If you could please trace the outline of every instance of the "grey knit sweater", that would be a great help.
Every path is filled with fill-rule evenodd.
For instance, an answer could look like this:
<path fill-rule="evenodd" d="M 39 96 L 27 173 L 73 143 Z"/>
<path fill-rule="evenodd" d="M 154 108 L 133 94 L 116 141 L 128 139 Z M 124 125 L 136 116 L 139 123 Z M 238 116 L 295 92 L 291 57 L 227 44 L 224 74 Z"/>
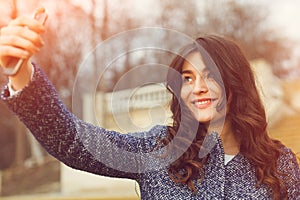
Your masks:
<path fill-rule="evenodd" d="M 89 124 L 82 121 L 72 114 L 68 110 L 59 99 L 57 92 L 40 69 L 35 65 L 35 72 L 32 80 L 28 87 L 24 88 L 18 95 L 11 97 L 6 85 L 2 92 L 1 98 L 8 106 L 23 122 L 37 139 L 49 153 L 70 167 L 96 174 L 112 177 L 127 178 L 135 180 L 139 183 L 142 199 L 160 200 L 165 199 L 171 200 L 190 199 L 271 199 L 271 192 L 269 187 L 265 185 L 255 186 L 256 178 L 254 169 L 250 162 L 241 154 L 236 155 L 228 164 L 224 165 L 224 153 L 221 141 L 216 135 L 212 135 L 217 141 L 210 153 L 208 161 L 205 167 L 205 175 L 202 181 L 195 180 L 197 193 L 191 192 L 186 185 L 174 183 L 170 178 L 167 171 L 168 165 L 171 161 L 159 156 L 164 149 L 155 149 L 157 138 L 166 136 L 166 127 L 158 125 L 145 132 L 122 134 Z M 278 169 L 287 174 L 289 178 L 286 182 L 289 199 L 300 199 L 300 171 L 296 159 L 289 148 L 284 148 L 284 152 L 278 160 Z"/>

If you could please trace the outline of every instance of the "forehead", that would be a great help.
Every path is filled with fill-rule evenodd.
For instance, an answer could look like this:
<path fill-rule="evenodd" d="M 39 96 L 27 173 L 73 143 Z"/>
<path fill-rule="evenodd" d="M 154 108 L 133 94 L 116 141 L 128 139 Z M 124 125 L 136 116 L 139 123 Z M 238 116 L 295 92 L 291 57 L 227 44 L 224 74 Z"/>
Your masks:
<path fill-rule="evenodd" d="M 182 69 L 182 73 L 183 72 L 187 70 L 190 70 L 200 72 L 205 71 L 207 70 L 202 58 L 201 54 L 198 52 L 193 52 L 186 56 L 184 63 L 183 61 Z"/>

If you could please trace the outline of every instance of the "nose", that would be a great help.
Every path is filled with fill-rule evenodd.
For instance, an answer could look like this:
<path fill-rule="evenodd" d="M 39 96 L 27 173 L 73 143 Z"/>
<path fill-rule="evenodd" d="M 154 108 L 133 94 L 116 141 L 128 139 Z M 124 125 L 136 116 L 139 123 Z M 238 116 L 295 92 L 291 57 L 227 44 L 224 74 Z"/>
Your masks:
<path fill-rule="evenodd" d="M 208 88 L 206 83 L 204 79 L 201 77 L 197 77 L 193 88 L 193 93 L 196 94 L 200 93 L 204 93 L 208 92 Z"/>

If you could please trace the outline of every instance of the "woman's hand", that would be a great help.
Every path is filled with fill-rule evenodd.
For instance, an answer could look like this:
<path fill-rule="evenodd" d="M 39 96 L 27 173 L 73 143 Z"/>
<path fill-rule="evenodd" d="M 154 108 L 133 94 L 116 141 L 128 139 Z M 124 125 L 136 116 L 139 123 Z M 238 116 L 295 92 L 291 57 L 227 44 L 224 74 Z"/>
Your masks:
<path fill-rule="evenodd" d="M 19 59 L 23 59 L 22 65 L 19 71 L 9 79 L 13 80 L 12 81 L 12 84 L 16 86 L 16 89 L 20 89 L 27 84 L 29 80 L 27 78 L 31 76 L 32 66 L 28 61 L 33 54 L 37 53 L 44 44 L 43 40 L 41 36 L 45 29 L 44 24 L 32 17 L 25 16 L 21 16 L 11 21 L 6 27 L 1 28 L 0 37 L 0 65 L 4 68 L 13 68 L 18 63 Z M 35 12 L 43 13 L 45 11 L 40 9 Z M 22 82 L 26 81 L 24 86 Z"/>

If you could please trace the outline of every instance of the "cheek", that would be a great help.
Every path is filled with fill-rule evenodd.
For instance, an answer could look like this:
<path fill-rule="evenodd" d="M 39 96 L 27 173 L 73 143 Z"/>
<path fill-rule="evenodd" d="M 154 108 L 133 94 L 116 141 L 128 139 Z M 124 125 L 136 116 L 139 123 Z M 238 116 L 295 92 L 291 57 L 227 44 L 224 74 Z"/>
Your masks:
<path fill-rule="evenodd" d="M 186 86 L 183 86 L 181 89 L 180 95 L 183 100 L 187 99 L 190 93 L 190 89 Z"/>
<path fill-rule="evenodd" d="M 208 84 L 208 91 L 212 94 L 216 95 L 216 97 L 222 97 L 223 95 L 222 87 L 217 83 L 215 82 Z"/>
<path fill-rule="evenodd" d="M 206 83 L 208 90 L 216 92 L 219 92 L 217 91 L 221 92 L 221 87 L 220 86 L 217 82 L 213 81 L 207 81 Z"/>
<path fill-rule="evenodd" d="M 230 96 L 228 100 L 228 98 L 225 91 L 222 90 L 222 88 L 220 88 L 216 91 L 218 91 L 216 97 L 217 95 L 219 99 L 217 103 L 217 111 L 220 112 L 224 112 L 222 113 L 227 114 L 228 111 L 230 106 L 228 101 L 230 101 Z"/>

